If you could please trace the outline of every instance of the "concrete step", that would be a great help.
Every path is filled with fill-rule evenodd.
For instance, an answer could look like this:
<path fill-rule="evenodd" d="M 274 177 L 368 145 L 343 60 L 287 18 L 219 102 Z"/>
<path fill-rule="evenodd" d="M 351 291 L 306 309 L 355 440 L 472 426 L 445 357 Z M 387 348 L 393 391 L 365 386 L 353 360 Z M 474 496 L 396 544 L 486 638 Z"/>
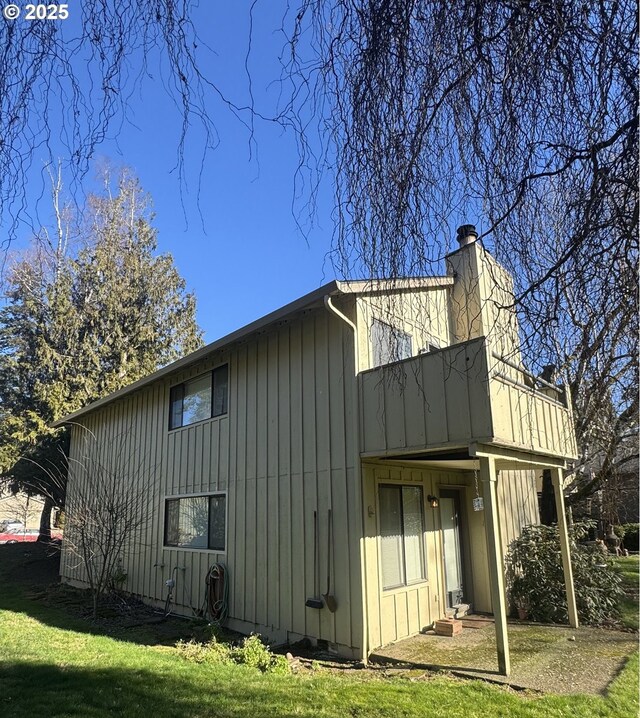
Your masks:
<path fill-rule="evenodd" d="M 446 617 L 460 619 L 472 612 L 472 605 L 463 603 L 446 609 Z"/>

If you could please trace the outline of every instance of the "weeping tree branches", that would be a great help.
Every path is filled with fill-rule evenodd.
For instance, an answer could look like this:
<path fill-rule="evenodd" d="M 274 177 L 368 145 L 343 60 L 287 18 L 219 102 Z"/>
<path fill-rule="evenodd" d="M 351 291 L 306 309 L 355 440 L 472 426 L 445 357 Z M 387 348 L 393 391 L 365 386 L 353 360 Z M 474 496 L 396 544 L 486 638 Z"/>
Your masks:
<path fill-rule="evenodd" d="M 126 119 L 129 101 L 145 80 L 160 81 L 174 101 L 182 122 L 176 144 L 178 169 L 182 172 L 182 160 L 188 128 L 194 123 L 198 125 L 204 153 L 218 143 L 215 126 L 205 100 L 206 90 L 211 91 L 217 102 L 238 116 L 238 111 L 201 72 L 196 55 L 199 39 L 191 18 L 191 4 L 188 0 L 135 2 L 131 0 L 84 0 L 69 7 L 69 19 L 56 21 L 3 20 L 0 24 L 0 214 L 6 234 L 4 241 L 13 239 L 20 221 L 29 220 L 35 208 L 27 203 L 26 188 L 34 162 L 52 162 L 59 156 L 66 156 L 70 190 L 77 189 L 99 144 Z"/>
<path fill-rule="evenodd" d="M 588 3 L 571 0 L 425 2 L 421 0 L 359 2 L 302 0 L 282 23 L 289 42 L 282 75 L 292 88 L 283 114 L 300 135 L 300 176 L 312 186 L 327 169 L 335 178 L 334 260 L 342 274 L 375 278 L 432 274 L 440 270 L 456 226 L 475 219 L 487 244 L 515 278 L 515 304 L 525 339 L 524 356 L 534 370 L 552 363 L 572 389 L 582 465 L 618 454 L 621 437 L 637 426 L 637 375 L 638 167 L 637 6 L 631 1 Z"/>
<path fill-rule="evenodd" d="M 427 272 L 449 246 L 455 225 L 468 215 L 486 218 L 485 236 L 491 235 L 499 258 L 513 265 L 514 250 L 523 267 L 522 244 L 539 233 L 538 220 L 561 196 L 569 216 L 557 235 L 554 257 L 534 279 L 544 284 L 569 262 L 584 255 L 585 246 L 599 247 L 603 230 L 618 242 L 632 237 L 637 223 L 637 100 L 635 46 L 637 38 L 635 3 L 626 2 L 590 4 L 575 2 L 421 2 L 414 0 L 362 3 L 336 1 L 330 3 L 302 2 L 292 24 L 289 61 L 284 68 L 293 87 L 289 118 L 308 136 L 311 116 L 322 133 L 328 133 L 333 144 L 322 157 L 336 172 L 338 216 L 336 251 L 345 265 L 371 276 L 397 276 Z M 519 287 L 521 296 L 537 287 L 531 277 Z M 317 170 L 317 160 L 308 153 L 302 159 Z"/>

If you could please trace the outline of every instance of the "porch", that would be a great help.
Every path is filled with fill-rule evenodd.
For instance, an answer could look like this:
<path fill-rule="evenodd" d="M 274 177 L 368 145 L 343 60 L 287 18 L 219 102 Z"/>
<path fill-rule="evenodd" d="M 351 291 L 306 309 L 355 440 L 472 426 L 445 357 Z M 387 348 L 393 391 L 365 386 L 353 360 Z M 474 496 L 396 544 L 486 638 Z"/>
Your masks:
<path fill-rule="evenodd" d="M 502 683 L 521 689 L 558 693 L 604 694 L 608 686 L 620 671 L 627 659 L 637 649 L 637 638 L 632 634 L 595 628 L 575 628 L 509 621 L 512 670 L 508 678 L 501 675 L 496 659 L 496 643 L 495 628 L 491 617 L 471 617 L 462 620 L 463 628 L 461 633 L 452 638 L 437 636 L 432 630 L 377 649 L 370 657 L 371 662 L 394 670 L 415 670 L 443 671 L 463 677 Z"/>
<path fill-rule="evenodd" d="M 485 337 L 481 338 L 368 371 L 360 375 L 360 425 L 363 468 L 365 531 L 365 573 L 369 648 L 375 647 L 421 631 L 465 601 L 471 585 L 475 609 L 494 613 L 498 671 L 507 677 L 511 669 L 507 622 L 508 609 L 504 581 L 504 554 L 509 543 L 526 524 L 538 523 L 535 483 L 531 484 L 532 471 L 550 470 L 557 504 L 570 626 L 578 626 L 562 491 L 565 461 L 576 453 L 569 398 L 563 390 L 533 376 L 513 362 L 494 356 Z M 441 512 L 430 511 L 442 501 L 448 513 L 466 514 L 462 529 Z"/>

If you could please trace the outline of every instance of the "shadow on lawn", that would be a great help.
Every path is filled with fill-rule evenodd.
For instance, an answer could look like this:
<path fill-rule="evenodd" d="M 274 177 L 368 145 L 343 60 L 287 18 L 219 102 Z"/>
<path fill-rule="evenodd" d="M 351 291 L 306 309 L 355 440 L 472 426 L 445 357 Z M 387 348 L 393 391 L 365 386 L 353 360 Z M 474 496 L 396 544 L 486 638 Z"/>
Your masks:
<path fill-rule="evenodd" d="M 201 715 L 242 717 L 283 716 L 316 716 L 319 708 L 310 701 L 296 701 L 295 713 L 283 712 L 283 706 L 291 703 L 291 696 L 286 684 L 269 683 L 268 688 L 258 681 L 234 680 L 234 672 L 212 675 L 211 681 L 205 685 L 185 672 L 177 676 L 175 672 L 115 668 L 89 669 L 28 663 L 0 664 L 0 713 L 17 718 L 38 716 L 76 716 L 83 718 L 103 716 L 129 716 L 152 715 L 156 717 Z"/>
<path fill-rule="evenodd" d="M 95 635 L 104 635 L 128 642 L 144 645 L 174 645 L 177 640 L 193 638 L 204 640 L 208 637 L 206 621 L 191 620 L 170 616 L 166 619 L 145 606 L 135 607 L 130 611 L 123 601 L 122 610 L 115 610 L 111 607 L 106 616 L 102 615 L 96 621 L 91 618 L 91 596 L 88 590 L 80 590 L 61 583 L 59 577 L 60 546 L 41 544 L 0 545 L 0 580 L 3 584 L 3 589 L 0 593 L 0 609 L 26 614 L 50 626 Z"/>

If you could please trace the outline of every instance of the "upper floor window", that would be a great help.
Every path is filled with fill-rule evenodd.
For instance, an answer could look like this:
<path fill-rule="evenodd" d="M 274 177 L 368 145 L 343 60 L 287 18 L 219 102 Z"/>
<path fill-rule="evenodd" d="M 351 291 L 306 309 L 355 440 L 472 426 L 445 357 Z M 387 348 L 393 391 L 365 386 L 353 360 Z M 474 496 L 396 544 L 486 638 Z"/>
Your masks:
<path fill-rule="evenodd" d="M 427 335 L 427 340 L 423 348 L 420 349 L 419 353 L 422 354 L 437 351 L 442 348 L 440 344 L 440 341 L 436 339 L 430 335 Z"/>
<path fill-rule="evenodd" d="M 413 355 L 412 348 L 412 339 L 411 335 L 379 320 L 373 320 L 371 328 L 371 338 L 373 353 L 373 366 L 379 366 L 403 359 L 409 358 Z"/>
<path fill-rule="evenodd" d="M 170 397 L 170 409 L 169 428 L 173 429 L 185 426 L 214 417 L 228 413 L 228 365 L 225 364 L 205 374 L 171 388 Z"/>

